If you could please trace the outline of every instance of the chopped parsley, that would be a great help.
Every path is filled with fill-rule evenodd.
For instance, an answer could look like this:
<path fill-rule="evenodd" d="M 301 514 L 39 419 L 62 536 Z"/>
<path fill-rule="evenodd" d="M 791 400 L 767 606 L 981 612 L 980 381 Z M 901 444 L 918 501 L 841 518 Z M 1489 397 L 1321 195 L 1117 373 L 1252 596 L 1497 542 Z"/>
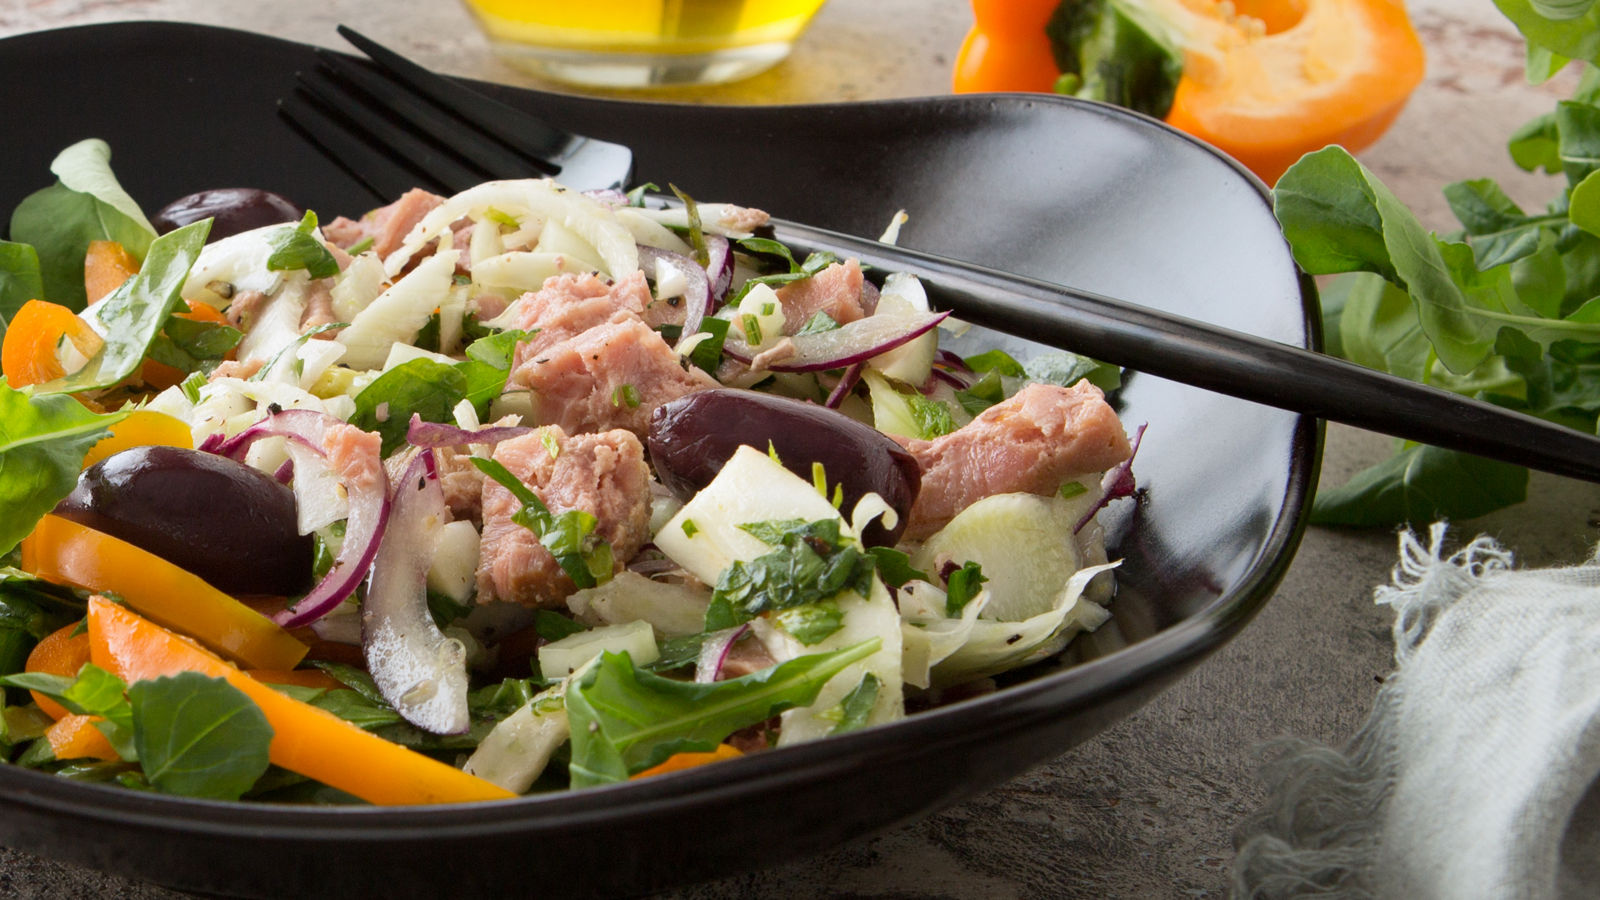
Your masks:
<path fill-rule="evenodd" d="M 738 625 L 766 612 L 777 612 L 828 600 L 849 589 L 863 596 L 869 593 L 875 568 L 873 557 L 841 533 L 838 518 L 808 522 L 796 519 L 741 524 L 740 528 L 775 549 L 751 561 L 735 561 L 717 580 L 706 616 L 706 629 L 713 630 Z"/>

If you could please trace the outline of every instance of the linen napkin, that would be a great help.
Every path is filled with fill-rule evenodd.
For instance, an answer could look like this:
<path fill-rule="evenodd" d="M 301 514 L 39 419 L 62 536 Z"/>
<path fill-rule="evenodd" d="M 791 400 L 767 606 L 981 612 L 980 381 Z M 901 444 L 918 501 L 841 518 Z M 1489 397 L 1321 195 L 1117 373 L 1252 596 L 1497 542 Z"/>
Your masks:
<path fill-rule="evenodd" d="M 1304 741 L 1288 742 L 1266 773 L 1270 793 L 1265 807 L 1238 830 L 1233 882 L 1235 897 L 1419 898 L 1543 900 L 1547 898 L 1600 897 L 1600 620 L 1600 555 L 1569 569 L 1514 570 L 1510 553 L 1485 536 L 1444 557 L 1445 526 L 1434 525 L 1426 548 L 1413 533 L 1401 534 L 1401 556 L 1390 585 L 1377 589 L 1375 601 L 1393 607 L 1396 669 L 1377 693 L 1371 717 L 1342 751 Z"/>

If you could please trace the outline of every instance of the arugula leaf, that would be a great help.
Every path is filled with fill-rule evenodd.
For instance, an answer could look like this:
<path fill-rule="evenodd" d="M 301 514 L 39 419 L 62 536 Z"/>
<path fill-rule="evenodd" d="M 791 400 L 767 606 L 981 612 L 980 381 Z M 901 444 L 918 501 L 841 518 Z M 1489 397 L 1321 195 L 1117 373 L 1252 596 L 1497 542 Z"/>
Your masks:
<path fill-rule="evenodd" d="M 1306 155 L 1283 175 L 1273 193 L 1274 209 L 1297 262 L 1310 275 L 1357 271 L 1374 272 L 1407 292 L 1416 305 L 1421 325 L 1443 365 L 1456 373 L 1471 370 L 1489 355 L 1505 300 L 1492 276 L 1484 282 L 1472 277 L 1476 272 L 1469 247 L 1435 239 L 1381 182 L 1341 147 L 1333 146 Z M 1468 284 L 1457 283 L 1457 277 L 1468 277 Z"/>
<path fill-rule="evenodd" d="M 1495 0 L 1496 7 L 1516 25 L 1531 47 L 1536 47 L 1565 58 L 1600 64 L 1600 8 L 1591 0 Z"/>
<path fill-rule="evenodd" d="M 174 309 L 182 302 L 180 291 L 205 242 L 211 220 L 201 220 L 168 233 L 151 242 L 140 271 L 80 315 L 104 340 L 104 346 L 78 371 L 32 388 L 34 394 L 78 392 L 103 388 L 116 384 L 137 370 Z"/>
<path fill-rule="evenodd" d="M 7 511 L 0 519 L 0 551 L 8 551 L 32 530 L 34 524 L 73 489 L 89 448 L 109 433 L 109 426 L 123 419 L 128 413 L 96 414 L 65 394 L 33 396 L 0 384 L 0 507 Z"/>
<path fill-rule="evenodd" d="M 1107 392 L 1115 391 L 1121 385 L 1121 368 L 1067 351 L 1055 351 L 1032 357 L 1024 366 L 1025 376 L 1034 381 L 1068 387 L 1084 379 Z"/>
<path fill-rule="evenodd" d="M 1369 527 L 1408 523 L 1419 528 L 1440 519 L 1468 519 L 1525 500 L 1529 473 L 1521 467 L 1430 446 L 1413 445 L 1402 452 L 1362 472 L 1338 488 L 1320 490 L 1315 498 L 1311 521 L 1316 524 Z"/>
<path fill-rule="evenodd" d="M 133 683 L 127 690 L 142 770 L 151 785 L 166 793 L 237 801 L 268 768 L 268 746 L 274 732 L 259 708 L 244 694 L 221 678 L 209 678 L 193 671 Z"/>
<path fill-rule="evenodd" d="M 507 490 L 523 505 L 512 517 L 512 521 L 532 531 L 578 588 L 592 587 L 610 580 L 613 574 L 614 562 L 609 543 L 593 534 L 598 521 L 593 515 L 577 508 L 553 515 L 539 497 L 499 462 L 481 457 L 471 457 L 471 463 Z"/>
<path fill-rule="evenodd" d="M 743 677 L 707 683 L 671 680 L 637 668 L 626 653 L 605 652 L 566 692 L 565 703 L 572 731 L 570 769 L 573 788 L 625 781 L 629 775 L 655 765 L 676 751 L 711 749 L 730 734 L 789 709 L 809 705 L 834 674 L 877 651 L 881 642 L 875 638 L 834 652 L 804 655 Z"/>

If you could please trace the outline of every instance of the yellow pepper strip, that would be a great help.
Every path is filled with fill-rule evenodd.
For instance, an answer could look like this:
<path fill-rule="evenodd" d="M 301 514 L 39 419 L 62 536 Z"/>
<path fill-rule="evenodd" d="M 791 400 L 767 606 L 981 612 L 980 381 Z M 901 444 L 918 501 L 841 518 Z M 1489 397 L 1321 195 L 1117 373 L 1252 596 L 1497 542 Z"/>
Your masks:
<path fill-rule="evenodd" d="M 193 438 L 189 426 L 181 420 L 166 414 L 147 409 L 134 411 L 125 418 L 109 427 L 111 434 L 102 439 L 91 447 L 82 465 L 86 468 L 120 451 L 140 446 L 159 445 L 193 449 Z"/>
<path fill-rule="evenodd" d="M 376 804 L 389 805 L 470 802 L 514 798 L 514 794 L 480 778 L 376 736 L 324 710 L 293 699 L 258 680 L 189 641 L 97 595 L 89 600 L 88 619 L 92 661 L 130 683 L 188 671 L 223 679 L 249 697 L 260 708 L 274 732 L 268 751 L 272 763 Z"/>
<path fill-rule="evenodd" d="M 46 580 L 83 589 L 116 593 L 134 608 L 158 622 L 191 635 L 209 647 L 252 668 L 293 669 L 306 654 L 309 648 L 269 619 L 195 575 L 135 545 L 55 515 L 46 515 L 21 545 L 22 569 Z"/>

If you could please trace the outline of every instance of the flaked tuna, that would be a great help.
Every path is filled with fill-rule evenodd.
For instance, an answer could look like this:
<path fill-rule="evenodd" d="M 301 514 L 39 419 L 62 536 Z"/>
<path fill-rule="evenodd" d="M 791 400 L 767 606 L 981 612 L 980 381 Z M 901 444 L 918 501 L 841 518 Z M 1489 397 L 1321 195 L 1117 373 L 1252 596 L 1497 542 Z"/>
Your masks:
<path fill-rule="evenodd" d="M 358 221 L 340 217 L 326 224 L 322 229 L 325 239 L 346 250 L 368 238 L 372 239 L 371 249 L 382 259 L 401 246 L 406 235 L 427 213 L 441 204 L 444 198 L 421 189 L 411 189 L 393 203 L 369 212 Z"/>
<path fill-rule="evenodd" d="M 512 314 L 512 327 L 536 333 L 518 347 L 518 361 L 612 319 L 620 312 L 640 316 L 653 299 L 643 273 L 636 271 L 612 283 L 592 273 L 559 275 L 549 278 L 539 290 L 524 294 L 516 303 Z"/>
<path fill-rule="evenodd" d="M 862 303 L 863 277 L 858 260 L 851 259 L 841 263 L 831 264 L 813 276 L 787 284 L 776 291 L 783 309 L 786 333 L 792 334 L 798 331 L 818 312 L 824 312 L 841 325 L 862 318 L 864 314 Z"/>
<path fill-rule="evenodd" d="M 642 436 L 647 432 L 651 414 L 657 406 L 689 394 L 719 386 L 716 381 L 699 369 L 687 365 L 662 337 L 635 315 L 621 315 L 546 348 L 521 360 L 508 378 L 507 390 L 525 389 L 532 393 L 536 423 L 557 425 L 571 434 L 621 428 Z"/>
<path fill-rule="evenodd" d="M 492 456 L 528 486 L 555 515 L 578 508 L 597 517 L 595 536 L 609 543 L 618 571 L 649 540 L 649 472 L 639 439 L 625 430 L 570 435 L 558 427 L 549 427 L 498 444 Z M 576 587 L 535 533 L 510 519 L 522 506 L 502 485 L 488 479 L 483 486 L 481 554 L 477 577 L 480 602 L 499 599 L 537 607 L 560 608 Z"/>
<path fill-rule="evenodd" d="M 973 502 L 993 494 L 1023 492 L 1044 495 L 1055 493 L 1063 483 L 1083 475 L 1104 471 L 1129 457 L 1131 446 L 1114 411 L 1105 401 L 1102 391 L 1083 380 L 1070 388 L 1032 383 L 1010 398 L 986 410 L 967 425 L 931 441 L 898 438 L 923 468 L 921 487 L 904 537 L 914 540 L 926 539 Z"/>

